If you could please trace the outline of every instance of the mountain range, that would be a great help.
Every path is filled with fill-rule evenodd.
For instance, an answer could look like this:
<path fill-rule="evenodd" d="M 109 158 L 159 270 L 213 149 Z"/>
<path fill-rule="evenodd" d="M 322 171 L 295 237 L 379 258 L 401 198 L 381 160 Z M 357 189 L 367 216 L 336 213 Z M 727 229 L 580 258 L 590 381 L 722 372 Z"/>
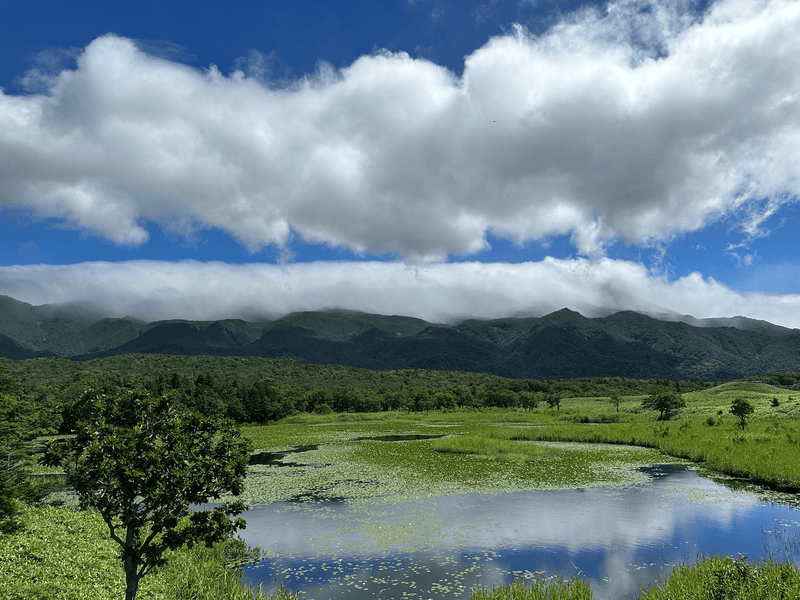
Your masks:
<path fill-rule="evenodd" d="M 55 356 L 80 361 L 132 353 L 290 358 L 302 362 L 345 365 L 379 370 L 413 368 L 484 372 L 507 377 L 545 379 L 604 376 L 722 381 L 778 370 L 800 370 L 800 331 L 745 317 L 699 319 L 686 315 L 663 314 L 652 316 L 626 310 L 591 319 L 566 308 L 543 316 L 486 320 L 468 319 L 455 324 L 436 324 L 412 317 L 388 316 L 340 310 L 293 313 L 277 319 L 196 321 L 178 320 L 146 322 L 129 317 L 113 317 L 87 302 L 34 306 L 0 294 L 0 356 L 16 360 Z"/>

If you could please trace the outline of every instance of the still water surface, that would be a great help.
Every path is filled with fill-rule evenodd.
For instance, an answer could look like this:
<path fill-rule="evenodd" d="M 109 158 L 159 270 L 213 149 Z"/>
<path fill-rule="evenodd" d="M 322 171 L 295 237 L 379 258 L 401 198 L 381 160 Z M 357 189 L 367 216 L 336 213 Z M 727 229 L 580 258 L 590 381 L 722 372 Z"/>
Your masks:
<path fill-rule="evenodd" d="M 667 576 L 676 564 L 710 554 L 726 554 L 800 561 L 800 511 L 789 506 L 768 502 L 751 492 L 733 491 L 681 465 L 660 465 L 647 469 L 651 483 L 619 489 L 602 488 L 516 492 L 493 495 L 473 494 L 429 498 L 411 503 L 377 499 L 366 502 L 281 502 L 255 508 L 243 514 L 249 525 L 242 535 L 246 542 L 268 551 L 272 556 L 245 570 L 243 581 L 303 591 L 302 598 L 319 600 L 331 598 L 365 599 L 468 598 L 473 583 L 489 586 L 523 577 L 579 574 L 591 584 L 596 598 L 635 599 L 641 588 Z"/>

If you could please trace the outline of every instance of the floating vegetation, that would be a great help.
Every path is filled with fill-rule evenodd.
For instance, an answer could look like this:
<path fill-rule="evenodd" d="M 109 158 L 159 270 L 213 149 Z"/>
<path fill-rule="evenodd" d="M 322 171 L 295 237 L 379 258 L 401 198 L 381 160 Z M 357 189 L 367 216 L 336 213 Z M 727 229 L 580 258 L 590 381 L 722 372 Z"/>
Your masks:
<path fill-rule="evenodd" d="M 257 455 L 265 459 L 251 465 L 244 498 L 247 503 L 256 505 L 280 501 L 309 502 L 331 499 L 376 502 L 408 501 L 421 497 L 479 492 L 492 493 L 537 489 L 560 489 L 635 485 L 648 481 L 648 476 L 637 469 L 643 466 L 668 460 L 660 452 L 646 448 L 600 444 L 576 444 L 515 440 L 518 428 L 509 430 L 506 424 L 444 423 L 414 421 L 331 422 L 324 424 L 285 423 L 245 430 L 261 446 Z M 393 441 L 402 443 L 376 443 Z"/>
<path fill-rule="evenodd" d="M 394 434 L 396 435 L 371 436 L 356 438 L 356 441 L 368 441 L 391 442 L 415 441 L 433 439 L 437 439 L 445 436 L 442 434 L 435 435 L 429 434 Z"/>
<path fill-rule="evenodd" d="M 647 486 L 528 491 L 493 495 L 480 493 L 422 498 L 405 502 L 374 498 L 375 502 L 309 503 L 279 503 L 255 509 L 248 516 L 248 542 L 266 549 L 266 559 L 257 567 L 248 567 L 245 582 L 272 581 L 302 592 L 303 598 L 396 599 L 454 598 L 467 599 L 475 582 L 487 589 L 519 579 L 554 581 L 555 574 L 578 574 L 595 589 L 596 598 L 634 598 L 641 588 L 667 576 L 675 565 L 719 547 L 722 538 L 726 547 L 757 558 L 764 543 L 770 542 L 770 556 L 783 559 L 794 555 L 799 524 L 792 509 L 762 503 L 752 495 L 733 493 L 726 504 L 693 503 L 686 490 L 716 488 L 693 469 L 668 468 L 641 470 L 655 477 Z M 758 529 L 759 518 L 770 524 L 767 529 Z"/>
<path fill-rule="evenodd" d="M 469 454 L 487 458 L 505 460 L 532 461 L 542 460 L 548 458 L 553 458 L 557 455 L 556 451 L 540 444 L 520 442 L 508 439 L 491 438 L 478 435 L 467 435 L 465 436 L 449 436 L 438 440 L 431 445 L 432 449 L 437 452 L 460 454 Z"/>
<path fill-rule="evenodd" d="M 680 506 L 689 505 L 711 509 L 726 502 L 743 510 L 759 502 L 752 493 L 743 495 L 723 490 L 682 466 L 670 467 L 681 461 L 652 447 L 611 444 L 601 428 L 625 428 L 632 437 L 647 436 L 658 442 L 696 433 L 682 424 L 622 423 L 591 425 L 561 420 L 573 415 L 566 409 L 556 412 L 495 411 L 381 415 L 381 419 L 298 419 L 246 430 L 256 446 L 266 452 L 287 452 L 302 446 L 314 449 L 284 455 L 266 465 L 251 465 L 245 500 L 257 508 L 250 512 L 256 520 L 272 515 L 262 526 L 269 536 L 266 543 L 257 537 L 250 541 L 265 549 L 265 561 L 246 575 L 246 581 L 278 581 L 292 589 L 302 589 L 305 598 L 383 597 L 400 599 L 433 598 L 468 598 L 475 582 L 486 584 L 539 581 L 546 573 L 530 570 L 544 567 L 550 575 L 569 572 L 570 563 L 551 562 L 552 550 L 525 546 L 546 532 L 544 544 L 577 543 L 606 519 L 615 524 L 637 508 L 649 483 L 670 476 L 673 485 L 660 487 L 667 504 L 655 513 L 657 524 Z M 686 541 L 651 555 L 648 541 L 622 572 L 592 574 L 591 586 L 603 590 L 636 589 L 668 574 L 674 564 L 700 549 L 696 541 Z M 499 501 L 509 512 L 492 522 L 485 521 Z M 616 547 L 616 526 L 596 541 Z M 567 441 L 578 429 L 592 441 Z M 630 527 L 637 531 L 646 518 L 641 514 Z M 588 517 L 600 508 L 605 516 Z M 525 556 L 525 562 L 513 562 L 516 555 Z M 556 528 L 549 537 L 547 522 Z"/>

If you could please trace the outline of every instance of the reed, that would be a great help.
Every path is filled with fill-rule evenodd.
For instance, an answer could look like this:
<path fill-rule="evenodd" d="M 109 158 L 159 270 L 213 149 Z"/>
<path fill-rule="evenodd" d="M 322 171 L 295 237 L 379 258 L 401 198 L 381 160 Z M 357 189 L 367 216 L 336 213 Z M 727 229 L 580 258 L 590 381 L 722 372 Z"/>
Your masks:
<path fill-rule="evenodd" d="M 528 582 L 517 580 L 508 585 L 496 585 L 489 589 L 479 586 L 474 587 L 470 594 L 470 600 L 593 600 L 594 596 L 590 587 L 585 581 L 575 578 L 565 581 L 559 576 L 549 581 L 539 579 Z"/>
<path fill-rule="evenodd" d="M 461 454 L 470 454 L 493 459 L 525 461 L 532 461 L 554 456 L 557 452 L 551 448 L 533 444 L 526 444 L 506 439 L 501 439 L 479 435 L 465 435 L 461 436 L 449 436 L 431 441 L 431 447 L 435 452 Z"/>
<path fill-rule="evenodd" d="M 636 600 L 786 600 L 800 598 L 800 569 L 789 562 L 776 563 L 771 560 L 759 563 L 748 562 L 745 558 L 711 556 L 698 560 L 695 564 L 680 564 L 665 580 L 648 589 L 642 590 Z M 520 580 L 507 585 L 495 585 L 491 590 L 477 586 L 471 591 L 470 600 L 591 600 L 595 598 L 589 586 L 585 581 L 575 578 L 565 581 L 558 577 L 553 581 L 536 580 L 530 583 Z"/>

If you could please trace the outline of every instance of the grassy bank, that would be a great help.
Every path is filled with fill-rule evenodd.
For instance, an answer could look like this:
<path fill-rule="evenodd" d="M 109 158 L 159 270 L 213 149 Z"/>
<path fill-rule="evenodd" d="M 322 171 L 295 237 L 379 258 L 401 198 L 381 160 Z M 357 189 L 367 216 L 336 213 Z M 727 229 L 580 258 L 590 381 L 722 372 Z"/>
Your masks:
<path fill-rule="evenodd" d="M 617 423 L 603 423 L 597 414 L 591 414 L 591 402 L 576 403 L 572 412 L 548 423 L 546 427 L 534 427 L 508 434 L 511 439 L 522 440 L 576 441 L 638 445 L 658 449 L 669 455 L 690 460 L 714 471 L 746 479 L 781 491 L 796 492 L 800 489 L 800 398 L 795 391 L 784 390 L 761 384 L 730 383 L 685 395 L 686 407 L 671 421 L 655 422 L 654 411 L 641 411 L 636 402 L 629 400 Z M 743 430 L 729 410 L 735 398 L 742 398 L 753 404 L 755 411 Z M 584 421 L 595 423 L 588 427 Z"/>
<path fill-rule="evenodd" d="M 36 508 L 22 506 L 20 517 L 25 526 L 22 531 L 0 536 L 0 596 L 5 600 L 116 600 L 124 596 L 125 580 L 117 544 L 108 538 L 108 528 L 97 513 L 88 511 L 73 511 L 64 507 L 44 506 Z M 136 600 L 290 600 L 293 596 L 280 589 L 273 595 L 241 587 L 234 562 L 247 553 L 242 543 L 231 542 L 210 548 L 200 545 L 171 554 L 168 565 L 143 578 Z"/>
<path fill-rule="evenodd" d="M 636 600 L 788 600 L 800 598 L 800 570 L 789 563 L 775 563 L 771 561 L 758 564 L 741 559 L 713 556 L 691 565 L 679 565 L 665 581 L 641 593 Z M 588 584 L 578 579 L 563 581 L 559 579 L 553 582 L 539 581 L 528 583 L 517 581 L 509 585 L 473 589 L 469 600 L 591 600 L 595 598 Z"/>
<path fill-rule="evenodd" d="M 594 597 L 590 586 L 580 579 L 572 579 L 565 582 L 560 577 L 554 581 L 548 581 L 538 580 L 528 583 L 518 580 L 508 585 L 493 586 L 491 589 L 479 586 L 474 587 L 470 594 L 470 600 L 593 600 Z"/>

